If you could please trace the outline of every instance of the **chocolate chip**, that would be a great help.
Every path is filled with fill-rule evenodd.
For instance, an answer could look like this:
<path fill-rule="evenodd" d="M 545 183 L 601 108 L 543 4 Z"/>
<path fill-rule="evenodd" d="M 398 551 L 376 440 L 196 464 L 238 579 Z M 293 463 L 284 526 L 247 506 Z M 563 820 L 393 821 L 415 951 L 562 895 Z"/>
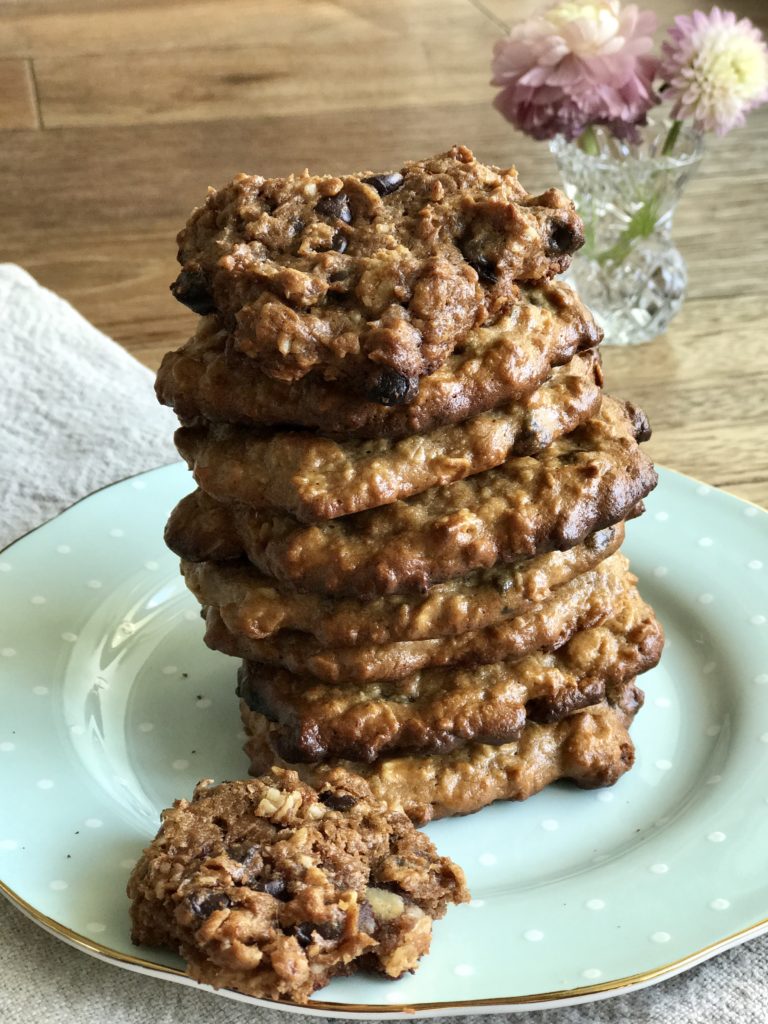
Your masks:
<path fill-rule="evenodd" d="M 418 391 L 418 380 L 408 377 L 390 368 L 383 368 L 370 384 L 367 391 L 367 397 L 372 401 L 388 406 L 406 404 L 414 399 Z"/>
<path fill-rule="evenodd" d="M 301 946 L 305 948 L 311 944 L 314 940 L 314 934 L 320 935 L 320 937 L 329 941 L 336 940 L 341 936 L 343 929 L 341 922 L 327 922 L 316 924 L 308 922 L 297 924 L 293 930 L 293 934 Z"/>
<path fill-rule="evenodd" d="M 286 880 L 280 877 L 276 877 L 268 880 L 254 880 L 249 883 L 249 888 L 257 892 L 261 892 L 280 900 L 287 901 L 290 897 Z"/>
<path fill-rule="evenodd" d="M 380 196 L 384 196 L 390 194 L 399 189 L 403 182 L 403 175 L 396 172 L 379 174 L 362 179 L 362 183 L 369 185 L 375 189 Z"/>
<path fill-rule="evenodd" d="M 201 269 L 183 269 L 170 287 L 171 292 L 176 299 L 199 315 L 207 315 L 215 311 L 215 304 L 204 273 Z"/>
<path fill-rule="evenodd" d="M 334 235 L 331 243 L 331 247 L 335 252 L 344 253 L 347 247 L 347 239 L 342 232 L 337 231 Z"/>
<path fill-rule="evenodd" d="M 301 233 L 305 226 L 304 222 L 300 218 L 296 218 L 291 225 L 292 234 L 295 236 Z"/>
<path fill-rule="evenodd" d="M 546 249 L 549 255 L 571 254 L 578 250 L 584 243 L 583 232 L 570 224 L 556 222 L 551 227 Z"/>
<path fill-rule="evenodd" d="M 324 197 L 317 202 L 315 209 L 321 215 L 338 219 L 347 224 L 351 223 L 352 219 L 352 214 L 348 202 L 348 197 L 343 191 L 335 195 Z"/>
<path fill-rule="evenodd" d="M 636 440 L 640 443 L 648 441 L 651 437 L 652 433 L 649 421 L 645 413 L 631 402 L 626 402 L 626 409 L 631 419 L 633 431 Z"/>
<path fill-rule="evenodd" d="M 199 918 L 204 919 L 210 916 L 214 911 L 232 906 L 229 896 L 222 892 L 214 893 L 207 893 L 203 892 L 194 894 L 188 898 L 188 904 L 191 911 Z"/>
<path fill-rule="evenodd" d="M 469 258 L 466 260 L 472 268 L 476 271 L 481 282 L 488 284 L 495 284 L 497 280 L 497 268 L 491 259 L 481 256 Z"/>
<path fill-rule="evenodd" d="M 340 793 L 330 790 L 318 794 L 322 803 L 332 810 L 343 811 L 349 810 L 357 804 L 357 798 L 349 794 Z"/>

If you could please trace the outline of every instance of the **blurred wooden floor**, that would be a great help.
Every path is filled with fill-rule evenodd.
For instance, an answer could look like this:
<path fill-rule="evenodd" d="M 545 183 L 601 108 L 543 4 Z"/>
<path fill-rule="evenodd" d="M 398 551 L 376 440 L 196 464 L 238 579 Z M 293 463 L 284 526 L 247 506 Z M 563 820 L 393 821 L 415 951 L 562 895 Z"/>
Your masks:
<path fill-rule="evenodd" d="M 171 299 L 167 286 L 175 275 L 175 234 L 210 184 L 220 185 L 241 169 L 272 175 L 308 166 L 317 171 L 388 168 L 463 141 L 489 162 L 517 165 L 524 184 L 533 192 L 558 181 L 547 147 L 516 134 L 491 107 L 488 60 L 500 22 L 517 20 L 538 4 L 530 0 L 137 0 L 0 0 L 0 259 L 19 263 L 152 368 L 164 350 L 185 340 L 194 318 Z M 768 344 L 764 320 L 768 289 L 768 108 L 724 140 L 712 142 L 701 172 L 687 190 L 677 217 L 675 235 L 690 267 L 689 299 L 667 335 L 640 349 L 604 349 L 609 389 L 644 406 L 655 428 L 650 452 L 658 461 L 768 505 Z M 765 0 L 735 0 L 732 7 L 767 27 L 768 8 Z M 663 22 L 697 5 L 689 0 L 650 0 Z"/>

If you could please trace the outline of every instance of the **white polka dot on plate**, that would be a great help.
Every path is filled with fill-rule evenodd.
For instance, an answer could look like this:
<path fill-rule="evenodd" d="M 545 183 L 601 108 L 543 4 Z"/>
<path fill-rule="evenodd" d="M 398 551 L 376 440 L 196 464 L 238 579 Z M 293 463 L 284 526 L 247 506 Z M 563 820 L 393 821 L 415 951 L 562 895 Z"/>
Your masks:
<path fill-rule="evenodd" d="M 12 752 L 15 748 L 15 743 L 8 741 L 0 742 L 0 752 Z"/>
<path fill-rule="evenodd" d="M 662 944 L 670 941 L 671 937 L 670 933 L 663 931 L 658 931 L 653 933 L 650 937 L 653 942 Z"/>
<path fill-rule="evenodd" d="M 97 579 L 92 579 L 86 582 L 86 586 L 91 589 L 101 589 L 103 585 L 101 581 Z"/>
<path fill-rule="evenodd" d="M 707 839 L 711 842 L 716 843 L 724 842 L 727 837 L 726 834 L 721 831 L 713 831 L 707 835 Z"/>
<path fill-rule="evenodd" d="M 657 707 L 665 709 L 671 707 L 671 701 L 669 698 L 662 696 L 655 698 L 654 703 Z"/>
<path fill-rule="evenodd" d="M 79 724 L 75 724 L 70 727 L 70 732 L 74 735 L 80 736 L 86 733 L 85 727 Z"/>
<path fill-rule="evenodd" d="M 71 553 L 71 547 L 65 544 L 61 544 L 56 547 L 56 552 L 63 555 Z"/>
<path fill-rule="evenodd" d="M 102 827 L 103 823 L 101 819 L 95 818 L 87 818 L 84 823 L 87 828 L 96 829 Z"/>
<path fill-rule="evenodd" d="M 768 673 L 760 673 L 754 677 L 754 683 L 758 685 L 768 685 Z"/>
<path fill-rule="evenodd" d="M 766 616 L 758 613 L 751 616 L 749 620 L 751 624 L 756 625 L 764 625 L 766 621 Z"/>
<path fill-rule="evenodd" d="M 211 707 L 212 703 L 211 699 L 207 698 L 196 699 L 195 706 L 199 709 L 206 709 Z"/>
<path fill-rule="evenodd" d="M 126 870 L 130 870 L 136 865 L 137 861 L 135 858 L 127 858 L 119 861 L 119 868 Z"/>
<path fill-rule="evenodd" d="M 665 771 L 669 771 L 673 767 L 672 763 L 668 760 L 664 759 L 659 759 L 655 762 L 655 766 L 658 770 Z"/>
<path fill-rule="evenodd" d="M 42 605 L 46 603 L 46 598 L 41 595 L 35 595 L 30 598 L 30 602 L 34 605 Z"/>
<path fill-rule="evenodd" d="M 32 692 L 37 696 L 46 696 L 49 692 L 49 688 L 43 685 L 37 685 L 32 688 Z"/>
<path fill-rule="evenodd" d="M 759 738 L 760 742 L 768 744 L 768 732 L 766 732 L 761 734 Z"/>
<path fill-rule="evenodd" d="M 154 723 L 148 722 L 143 722 L 138 725 L 138 730 L 143 733 L 149 733 L 155 729 Z"/>
<path fill-rule="evenodd" d="M 45 790 L 51 790 L 54 786 L 54 781 L 50 779 L 45 778 L 37 781 L 36 785 L 38 789 Z"/>
<path fill-rule="evenodd" d="M 658 862 L 650 865 L 649 870 L 650 872 L 658 875 L 662 875 L 668 873 L 669 867 L 666 863 Z"/>
<path fill-rule="evenodd" d="M 161 670 L 163 675 L 172 675 L 176 674 L 178 670 L 177 666 L 173 665 L 166 665 Z"/>
<path fill-rule="evenodd" d="M 758 512 L 758 508 L 754 506 L 749 506 L 744 509 L 744 515 L 751 518 L 757 516 Z"/>
<path fill-rule="evenodd" d="M 55 891 L 62 891 L 68 889 L 68 883 L 63 880 L 54 880 L 49 883 L 49 888 Z"/>
<path fill-rule="evenodd" d="M 471 964 L 461 963 L 455 966 L 453 970 L 455 975 L 462 977 L 469 977 L 475 975 L 475 969 Z"/>
<path fill-rule="evenodd" d="M 481 908 L 485 906 L 485 900 L 481 899 L 471 899 L 469 905 L 472 908 Z"/>
<path fill-rule="evenodd" d="M 187 621 L 202 621 L 201 617 L 198 611 L 190 609 L 184 612 L 184 619 Z"/>
<path fill-rule="evenodd" d="M 174 770 L 181 771 L 187 769 L 189 766 L 189 761 L 184 759 L 177 759 L 172 762 L 172 767 Z"/>
<path fill-rule="evenodd" d="M 602 970 L 595 968 L 588 968 L 582 971 L 582 975 L 585 979 L 592 980 L 599 979 L 602 975 Z"/>
<path fill-rule="evenodd" d="M 597 898 L 593 898 L 586 901 L 585 905 L 587 909 L 595 911 L 599 911 L 604 909 L 606 905 L 605 901 L 601 899 Z"/>
<path fill-rule="evenodd" d="M 0 562 L 0 572 L 10 572 L 12 568 L 11 564 L 7 562 Z"/>
<path fill-rule="evenodd" d="M 109 532 L 110 537 L 115 538 L 120 538 L 124 537 L 124 530 L 120 528 L 112 528 Z"/>
<path fill-rule="evenodd" d="M 8 658 L 16 656 L 17 651 L 13 648 L 9 647 L 5 647 L 0 650 L 0 656 Z"/>
<path fill-rule="evenodd" d="M 70 632 L 63 632 L 61 635 L 61 639 L 68 643 L 72 643 L 76 642 L 78 638 L 77 634 Z"/>
<path fill-rule="evenodd" d="M 0 851 L 12 851 L 17 849 L 19 845 L 17 840 L 10 839 L 0 839 Z"/>
<path fill-rule="evenodd" d="M 710 778 L 706 780 L 706 785 L 716 785 L 722 781 L 722 775 L 718 774 L 714 774 Z"/>
<path fill-rule="evenodd" d="M 699 496 L 706 496 L 710 493 L 711 489 L 709 485 L 702 484 L 697 487 L 696 492 Z"/>
<path fill-rule="evenodd" d="M 714 910 L 718 911 L 722 911 L 727 909 L 731 906 L 730 901 L 724 898 L 716 898 L 709 902 L 709 907 Z"/>
<path fill-rule="evenodd" d="M 608 803 L 614 801 L 614 794 L 608 790 L 604 790 L 596 793 L 596 798 L 599 802 Z"/>
<path fill-rule="evenodd" d="M 88 922 L 85 926 L 86 931 L 91 933 L 98 934 L 106 931 L 106 925 L 100 922 Z"/>
<path fill-rule="evenodd" d="M 653 575 L 658 578 L 662 578 L 668 575 L 668 568 L 663 565 L 658 565 L 653 570 Z"/>
<path fill-rule="evenodd" d="M 131 481 L 131 485 L 133 489 L 138 490 L 142 490 L 146 489 L 146 481 L 138 479 Z"/>
<path fill-rule="evenodd" d="M 656 521 L 663 522 L 669 520 L 669 514 L 665 511 L 660 511 L 655 513 L 654 517 Z"/>
<path fill-rule="evenodd" d="M 146 569 L 149 571 L 156 571 L 159 567 L 159 563 L 154 560 L 149 560 L 144 563 L 145 570 Z"/>
<path fill-rule="evenodd" d="M 548 818 L 541 821 L 541 828 L 546 831 L 555 831 L 559 829 L 559 822 L 555 819 Z"/>
<path fill-rule="evenodd" d="M 494 866 L 497 862 L 497 858 L 495 854 L 488 852 L 486 852 L 479 855 L 478 860 L 481 865 L 486 866 Z"/>
<path fill-rule="evenodd" d="M 710 604 L 714 602 L 714 595 L 705 591 L 698 596 L 698 600 L 700 604 L 706 605 Z"/>
<path fill-rule="evenodd" d="M 751 570 L 761 570 L 763 567 L 763 562 L 758 559 L 753 559 L 747 562 L 747 567 Z"/>
<path fill-rule="evenodd" d="M 523 933 L 523 937 L 526 941 L 533 942 L 538 942 L 544 940 L 544 933 L 537 929 L 529 929 Z"/>
<path fill-rule="evenodd" d="M 714 544 L 713 539 L 707 536 L 699 537 L 698 544 L 701 547 L 710 547 Z"/>

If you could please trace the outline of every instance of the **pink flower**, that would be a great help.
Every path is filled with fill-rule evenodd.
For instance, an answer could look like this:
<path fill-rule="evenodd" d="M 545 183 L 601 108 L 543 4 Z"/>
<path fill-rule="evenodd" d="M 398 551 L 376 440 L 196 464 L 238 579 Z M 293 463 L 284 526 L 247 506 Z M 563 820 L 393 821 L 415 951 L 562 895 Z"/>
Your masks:
<path fill-rule="evenodd" d="M 549 139 L 560 133 L 571 141 L 591 124 L 606 124 L 618 137 L 632 135 L 636 126 L 644 123 L 648 109 L 659 101 L 651 88 L 658 62 L 650 53 L 657 18 L 651 11 L 641 11 L 633 3 L 622 9 L 619 0 L 564 0 L 512 28 L 508 37 L 499 40 L 494 49 L 492 84 L 503 86 L 493 102 L 497 109 L 518 128 L 538 139 Z"/>
<path fill-rule="evenodd" d="M 713 7 L 708 16 L 697 10 L 689 16 L 678 16 L 662 47 L 661 77 L 669 84 L 664 96 L 674 103 L 672 114 L 677 119 L 691 118 L 699 131 L 713 130 L 722 135 L 745 121 L 745 113 L 768 100 L 768 51 L 760 31 L 746 18 L 737 21 L 734 13 Z"/>

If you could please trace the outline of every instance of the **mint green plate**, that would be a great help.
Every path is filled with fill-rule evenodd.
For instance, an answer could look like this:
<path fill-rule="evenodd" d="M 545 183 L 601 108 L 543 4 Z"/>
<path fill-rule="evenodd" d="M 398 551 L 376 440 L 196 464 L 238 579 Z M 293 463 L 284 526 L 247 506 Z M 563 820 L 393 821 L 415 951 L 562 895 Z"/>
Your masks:
<path fill-rule="evenodd" d="M 521 1009 L 600 998 L 663 979 L 768 928 L 768 585 L 768 513 L 687 478 L 664 470 L 645 517 L 629 525 L 626 552 L 668 634 L 662 665 L 643 679 L 647 702 L 632 731 L 639 751 L 636 767 L 612 789 L 590 793 L 559 784 L 523 804 L 497 804 L 471 817 L 435 823 L 427 829 L 440 850 L 464 866 L 474 900 L 437 923 L 432 951 L 416 974 L 396 983 L 361 977 L 333 981 L 307 1009 L 325 1016 L 384 1017 Z M 117 484 L 84 500 L 0 554 L 2 712 L 0 721 L 0 889 L 40 925 L 88 953 L 174 981 L 186 981 L 176 956 L 130 944 L 125 883 L 132 864 L 158 826 L 158 813 L 202 777 L 237 778 L 246 773 L 234 688 L 235 662 L 206 650 L 196 604 L 183 588 L 175 558 L 163 547 L 162 528 L 169 510 L 190 485 L 186 469 L 176 464 Z"/>

